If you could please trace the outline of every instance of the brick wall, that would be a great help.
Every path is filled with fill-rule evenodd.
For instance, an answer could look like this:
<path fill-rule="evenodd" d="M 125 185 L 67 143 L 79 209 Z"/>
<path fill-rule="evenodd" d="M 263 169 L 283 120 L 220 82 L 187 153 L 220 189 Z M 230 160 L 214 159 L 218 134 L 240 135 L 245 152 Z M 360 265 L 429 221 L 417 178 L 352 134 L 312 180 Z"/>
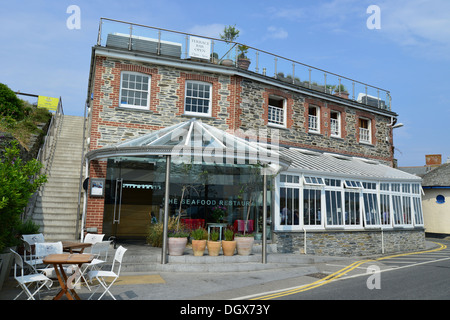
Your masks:
<path fill-rule="evenodd" d="M 211 117 L 202 117 L 201 120 L 222 130 L 232 132 L 239 130 L 252 130 L 256 133 L 260 128 L 268 129 L 267 137 L 271 137 L 271 130 L 278 130 L 280 144 L 323 151 L 340 153 L 352 156 L 366 157 L 382 161 L 388 164 L 392 163 L 392 145 L 386 143 L 387 125 L 390 121 L 390 117 L 377 116 L 368 112 L 358 111 L 350 107 L 308 96 L 240 77 L 178 69 L 170 67 L 102 57 L 97 56 L 95 62 L 94 91 L 91 114 L 91 123 L 90 146 L 91 150 L 141 136 L 148 133 L 193 118 L 183 114 L 184 106 L 185 84 L 186 80 L 204 81 L 212 84 L 212 110 Z M 151 76 L 150 105 L 148 110 L 131 109 L 119 106 L 121 71 L 131 71 L 143 73 Z M 268 98 L 271 94 L 286 98 L 286 128 L 267 127 L 268 117 Z M 87 227 L 96 227 L 101 230 L 104 198 L 90 198 L 88 202 L 88 213 Z M 358 129 L 358 120 L 361 116 L 371 119 L 373 145 L 359 144 Z M 321 115 L 321 134 L 308 133 L 308 107 L 310 103 L 319 106 Z M 329 127 L 331 109 L 341 112 L 342 138 L 331 137 Z M 90 177 L 106 177 L 106 162 L 92 162 Z"/>

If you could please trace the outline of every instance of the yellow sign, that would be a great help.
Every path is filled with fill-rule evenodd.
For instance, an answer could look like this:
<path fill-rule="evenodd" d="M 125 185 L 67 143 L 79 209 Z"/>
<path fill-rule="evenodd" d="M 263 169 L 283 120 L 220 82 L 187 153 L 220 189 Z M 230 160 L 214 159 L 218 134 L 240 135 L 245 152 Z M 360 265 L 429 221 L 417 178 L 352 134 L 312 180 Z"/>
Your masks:
<path fill-rule="evenodd" d="M 59 100 L 59 98 L 48 97 L 44 96 L 39 96 L 38 99 L 38 108 L 45 108 L 51 111 L 56 111 L 58 106 Z"/>

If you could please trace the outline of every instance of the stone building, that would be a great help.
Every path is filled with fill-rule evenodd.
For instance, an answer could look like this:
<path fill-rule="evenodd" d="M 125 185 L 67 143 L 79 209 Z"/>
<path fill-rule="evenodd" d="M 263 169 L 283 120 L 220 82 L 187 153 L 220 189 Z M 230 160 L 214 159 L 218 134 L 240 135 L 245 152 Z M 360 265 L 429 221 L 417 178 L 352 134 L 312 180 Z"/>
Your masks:
<path fill-rule="evenodd" d="M 248 221 L 247 230 L 276 245 L 279 252 L 303 252 L 315 254 L 352 255 L 413 250 L 424 247 L 424 234 L 420 191 L 422 179 L 393 168 L 393 143 L 392 128 L 398 115 L 391 109 L 391 99 L 388 91 L 318 69 L 253 48 L 244 54 L 252 59 L 249 70 L 239 65 L 239 44 L 200 36 L 102 19 L 97 45 L 93 46 L 88 94 L 90 132 L 89 137 L 89 151 L 86 155 L 87 171 L 91 184 L 83 214 L 84 228 L 96 228 L 100 232 L 120 238 L 143 238 L 152 217 L 162 220 L 165 213 L 203 223 L 222 223 L 239 229 L 242 221 Z M 223 209 L 221 221 L 215 221 L 213 212 Z M 165 177 L 170 168 L 170 181 Z M 119 33 L 127 28 L 133 32 Z"/>

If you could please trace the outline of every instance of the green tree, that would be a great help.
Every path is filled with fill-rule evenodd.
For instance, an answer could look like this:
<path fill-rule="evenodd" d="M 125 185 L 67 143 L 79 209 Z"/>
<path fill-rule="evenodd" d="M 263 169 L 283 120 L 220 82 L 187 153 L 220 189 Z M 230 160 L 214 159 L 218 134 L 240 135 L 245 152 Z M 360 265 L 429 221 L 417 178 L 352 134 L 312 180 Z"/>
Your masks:
<path fill-rule="evenodd" d="M 16 120 L 20 120 L 24 118 L 25 114 L 25 110 L 23 101 L 17 97 L 15 93 L 6 85 L 0 82 L 0 116 L 9 116 Z"/>
<path fill-rule="evenodd" d="M 20 152 L 17 141 L 13 141 L 10 147 L 6 147 L 0 165 L 0 253 L 6 247 L 16 245 L 17 241 L 16 236 L 17 230 L 21 224 L 21 215 L 29 200 L 32 195 L 41 185 L 47 181 L 46 175 L 38 175 L 42 165 L 36 158 L 24 163 L 19 156 Z"/>

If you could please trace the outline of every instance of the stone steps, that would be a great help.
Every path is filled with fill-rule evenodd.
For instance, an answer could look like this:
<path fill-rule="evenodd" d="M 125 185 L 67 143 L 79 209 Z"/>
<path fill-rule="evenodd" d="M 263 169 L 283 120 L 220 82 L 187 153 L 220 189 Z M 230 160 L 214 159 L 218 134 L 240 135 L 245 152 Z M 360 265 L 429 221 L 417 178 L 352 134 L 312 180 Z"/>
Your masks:
<path fill-rule="evenodd" d="M 64 115 L 61 130 L 56 142 L 56 147 L 51 168 L 47 175 L 48 180 L 39 193 L 37 198 L 33 215 L 33 219 L 41 228 L 40 232 L 44 233 L 45 239 L 50 241 L 55 240 L 68 239 L 72 240 L 77 239 L 76 229 L 78 206 L 78 197 L 80 177 L 82 149 L 83 125 L 84 118 L 80 117 Z"/>

